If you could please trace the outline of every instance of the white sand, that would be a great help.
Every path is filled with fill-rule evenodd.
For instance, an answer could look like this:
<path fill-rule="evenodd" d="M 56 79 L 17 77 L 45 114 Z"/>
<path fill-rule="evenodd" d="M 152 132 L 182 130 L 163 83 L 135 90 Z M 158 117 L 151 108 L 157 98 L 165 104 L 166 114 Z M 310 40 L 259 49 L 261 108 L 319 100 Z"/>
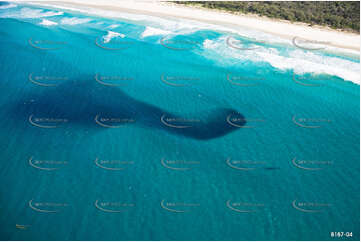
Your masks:
<path fill-rule="evenodd" d="M 13 0 L 13 2 L 30 2 L 40 4 L 53 4 L 57 6 L 72 6 L 73 8 L 82 7 L 93 7 L 100 9 L 149 15 L 162 17 L 163 16 L 169 16 L 200 21 L 214 24 L 230 26 L 235 28 L 240 27 L 245 27 L 280 36 L 281 38 L 292 39 L 298 37 L 312 41 L 325 42 L 329 45 L 345 49 L 360 51 L 360 35 L 352 33 L 334 30 L 323 27 L 310 27 L 305 24 L 298 24 L 290 23 L 286 21 L 274 20 L 266 18 L 246 15 L 239 15 L 231 14 L 219 11 L 201 9 L 197 8 L 177 5 L 170 3 L 159 2 L 155 1 L 107 0 L 66 0 L 58 1 L 38 0 L 34 1 L 30 0 Z"/>

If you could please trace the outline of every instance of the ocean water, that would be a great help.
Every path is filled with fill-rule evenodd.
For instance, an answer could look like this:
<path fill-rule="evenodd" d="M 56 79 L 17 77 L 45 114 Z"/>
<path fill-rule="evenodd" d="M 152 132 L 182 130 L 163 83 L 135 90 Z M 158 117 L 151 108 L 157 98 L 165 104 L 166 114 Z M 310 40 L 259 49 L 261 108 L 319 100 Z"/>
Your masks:
<path fill-rule="evenodd" d="M 360 161 L 359 55 L 343 53 L 326 45 L 306 44 L 296 38 L 294 43 L 248 29 L 234 30 L 195 22 L 127 14 L 115 15 L 109 12 L 106 18 L 93 15 L 91 9 L 81 12 L 65 9 L 8 3 L 0 3 L 0 118 L 0 240 L 359 240 L 360 236 Z M 343 237 L 334 237 L 336 232 L 343 232 Z"/>

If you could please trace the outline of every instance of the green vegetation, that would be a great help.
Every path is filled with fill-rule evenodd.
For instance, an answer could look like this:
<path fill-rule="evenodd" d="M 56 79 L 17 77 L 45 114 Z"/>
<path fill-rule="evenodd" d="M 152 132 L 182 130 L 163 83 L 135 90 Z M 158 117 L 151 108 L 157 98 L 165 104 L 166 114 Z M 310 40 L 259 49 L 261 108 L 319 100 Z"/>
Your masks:
<path fill-rule="evenodd" d="M 217 1 L 209 1 L 205 2 L 197 1 L 176 1 L 177 4 L 193 5 L 213 9 L 223 10 L 234 13 L 250 13 L 268 17 L 286 20 L 293 22 L 300 22 L 307 23 L 311 25 L 319 25 L 328 26 L 335 29 L 350 30 L 348 31 L 360 32 L 360 1 L 321 1 L 301 1 L 293 2 L 289 1 L 275 2 L 259 2 L 245 1 L 239 2 Z"/>

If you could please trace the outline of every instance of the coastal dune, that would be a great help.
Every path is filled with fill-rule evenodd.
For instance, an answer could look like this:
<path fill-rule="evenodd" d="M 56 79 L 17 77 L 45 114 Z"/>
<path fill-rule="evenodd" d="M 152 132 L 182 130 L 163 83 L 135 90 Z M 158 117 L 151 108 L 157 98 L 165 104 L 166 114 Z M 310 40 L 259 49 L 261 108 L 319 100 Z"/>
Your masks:
<path fill-rule="evenodd" d="M 292 41 L 295 37 L 321 43 L 326 43 L 331 46 L 359 52 L 360 48 L 360 36 L 359 34 L 336 30 L 325 27 L 308 26 L 307 24 L 299 23 L 291 23 L 287 21 L 268 19 L 270 18 L 245 15 L 239 15 L 227 13 L 219 11 L 202 9 L 185 6 L 180 6 L 173 3 L 154 1 L 121 1 L 109 0 L 105 1 L 97 0 L 88 0 L 85 2 L 81 0 L 72 0 L 52 1 L 42 0 L 32 1 L 23 0 L 19 1 L 15 0 L 13 2 L 31 3 L 40 4 L 49 4 L 58 6 L 78 8 L 93 7 L 99 9 L 148 15 L 162 17 L 172 17 L 193 20 L 230 27 L 234 29 L 240 28 L 248 28 L 279 36 Z"/>

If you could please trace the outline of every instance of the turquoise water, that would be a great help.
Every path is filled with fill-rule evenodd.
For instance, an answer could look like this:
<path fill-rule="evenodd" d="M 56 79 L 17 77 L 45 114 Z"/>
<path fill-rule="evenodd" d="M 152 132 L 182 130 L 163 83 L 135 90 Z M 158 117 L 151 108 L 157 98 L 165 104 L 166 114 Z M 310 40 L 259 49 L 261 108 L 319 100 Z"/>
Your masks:
<path fill-rule="evenodd" d="M 0 150 L 1 157 L 0 182 L 0 239 L 5 240 L 331 240 L 331 232 L 343 232 L 345 240 L 360 240 L 359 131 L 359 85 L 352 82 L 359 63 L 359 57 L 339 54 L 325 50 L 307 51 L 286 43 L 260 42 L 253 38 L 207 27 L 177 29 L 176 19 L 166 28 L 155 20 L 140 19 L 108 19 L 67 11 L 20 5 L 5 8 L 6 2 L 0 5 L 0 68 L 1 72 L 0 93 Z M 42 25 L 44 19 L 56 24 Z"/>

